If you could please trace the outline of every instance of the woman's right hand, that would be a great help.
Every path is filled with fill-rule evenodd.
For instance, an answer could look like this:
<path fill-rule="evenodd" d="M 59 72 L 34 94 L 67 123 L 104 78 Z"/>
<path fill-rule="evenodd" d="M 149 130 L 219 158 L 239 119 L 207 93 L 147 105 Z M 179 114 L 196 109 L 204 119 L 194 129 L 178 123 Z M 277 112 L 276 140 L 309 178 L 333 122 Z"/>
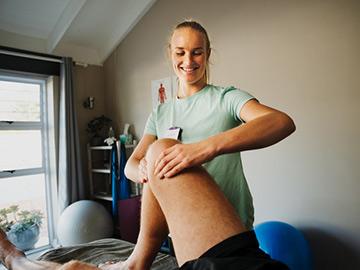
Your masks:
<path fill-rule="evenodd" d="M 145 157 L 143 157 L 140 161 L 138 166 L 139 180 L 140 183 L 144 183 L 143 184 L 148 182 L 147 169 L 147 163 Z"/>
<path fill-rule="evenodd" d="M 145 158 L 147 150 L 152 143 L 156 141 L 156 136 L 147 134 L 145 134 L 141 139 L 139 143 L 136 147 L 131 155 L 128 160 L 125 167 L 125 174 L 128 179 L 133 181 L 137 183 L 144 183 L 148 182 L 147 167 L 147 163 Z"/>

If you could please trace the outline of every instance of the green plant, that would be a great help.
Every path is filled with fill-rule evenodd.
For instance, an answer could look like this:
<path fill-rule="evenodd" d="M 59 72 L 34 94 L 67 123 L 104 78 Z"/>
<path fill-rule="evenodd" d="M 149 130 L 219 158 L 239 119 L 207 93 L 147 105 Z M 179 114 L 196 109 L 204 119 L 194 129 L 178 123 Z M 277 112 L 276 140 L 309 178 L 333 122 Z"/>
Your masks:
<path fill-rule="evenodd" d="M 24 231 L 34 225 L 41 226 L 44 216 L 41 211 L 37 210 L 33 210 L 29 211 L 25 210 L 20 211 L 18 205 L 12 205 L 11 207 L 0 209 L 0 228 L 6 232 L 17 232 Z"/>
<path fill-rule="evenodd" d="M 105 136 L 105 132 L 109 129 L 109 126 L 112 121 L 111 119 L 103 115 L 101 116 L 93 119 L 87 124 L 87 128 L 86 131 L 92 135 L 94 137 L 103 137 Z"/>

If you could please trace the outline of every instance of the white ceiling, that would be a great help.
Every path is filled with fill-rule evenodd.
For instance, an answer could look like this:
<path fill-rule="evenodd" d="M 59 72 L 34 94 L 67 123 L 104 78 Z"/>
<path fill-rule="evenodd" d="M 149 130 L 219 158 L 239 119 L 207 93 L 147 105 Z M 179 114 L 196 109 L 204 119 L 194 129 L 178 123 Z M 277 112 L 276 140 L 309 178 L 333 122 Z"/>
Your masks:
<path fill-rule="evenodd" d="M 73 57 L 74 60 L 90 64 L 101 65 L 111 53 L 155 2 L 157 0 L 0 0 L 0 45 L 13 47 L 28 50 L 33 50 L 41 52 Z"/>

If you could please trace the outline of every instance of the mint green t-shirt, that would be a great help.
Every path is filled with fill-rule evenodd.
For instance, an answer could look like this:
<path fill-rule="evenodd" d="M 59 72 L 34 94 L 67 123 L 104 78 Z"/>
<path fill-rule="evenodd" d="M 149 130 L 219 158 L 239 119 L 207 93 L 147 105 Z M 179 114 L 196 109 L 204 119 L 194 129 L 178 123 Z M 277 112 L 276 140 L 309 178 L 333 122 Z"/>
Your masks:
<path fill-rule="evenodd" d="M 233 87 L 229 87 L 225 88 L 212 85 L 207 85 L 200 91 L 189 97 L 181 99 L 174 99 L 159 105 L 153 110 L 148 119 L 145 127 L 144 134 L 154 135 L 159 139 L 164 138 L 167 130 L 171 127 L 180 127 L 182 130 L 181 139 L 182 143 L 191 143 L 200 141 L 224 131 L 238 126 L 243 123 L 239 115 L 242 106 L 248 101 L 255 98 L 248 93 Z M 218 156 L 211 161 L 202 165 L 214 179 L 226 196 L 236 209 L 245 225 L 248 229 L 252 229 L 254 218 L 254 213 L 252 197 L 246 180 L 243 171 L 240 153 L 232 153 Z"/>

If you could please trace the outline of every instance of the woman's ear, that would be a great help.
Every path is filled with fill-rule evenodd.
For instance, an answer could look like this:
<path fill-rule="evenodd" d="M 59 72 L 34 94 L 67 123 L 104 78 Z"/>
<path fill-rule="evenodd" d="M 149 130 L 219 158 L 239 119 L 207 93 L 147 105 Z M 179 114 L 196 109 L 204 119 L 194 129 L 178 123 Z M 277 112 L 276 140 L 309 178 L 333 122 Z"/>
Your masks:
<path fill-rule="evenodd" d="M 209 48 L 207 54 L 207 60 L 208 60 L 211 54 L 211 48 Z"/>

